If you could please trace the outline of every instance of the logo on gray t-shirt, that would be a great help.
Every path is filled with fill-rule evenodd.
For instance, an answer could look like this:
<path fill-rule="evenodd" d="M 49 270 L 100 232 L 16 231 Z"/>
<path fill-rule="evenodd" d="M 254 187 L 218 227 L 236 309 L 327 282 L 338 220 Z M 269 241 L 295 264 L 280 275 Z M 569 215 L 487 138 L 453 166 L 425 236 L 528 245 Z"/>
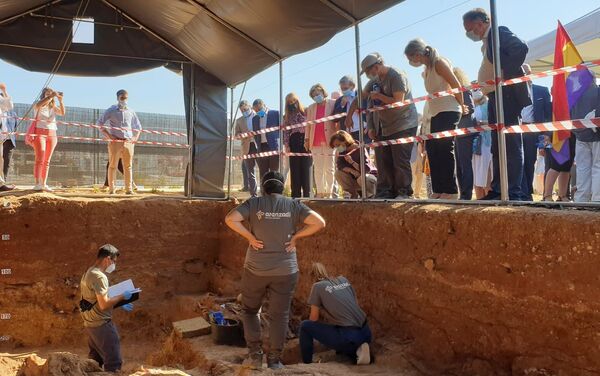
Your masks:
<path fill-rule="evenodd" d="M 250 230 L 257 239 L 263 242 L 264 247 L 257 251 L 249 247 L 246 254 L 245 268 L 256 275 L 267 276 L 277 276 L 290 275 L 298 272 L 296 252 L 286 252 L 286 244 L 296 232 L 298 227 L 302 224 L 311 211 L 306 205 L 299 201 L 276 194 L 255 197 L 248 200 L 235 209 L 248 221 Z"/>

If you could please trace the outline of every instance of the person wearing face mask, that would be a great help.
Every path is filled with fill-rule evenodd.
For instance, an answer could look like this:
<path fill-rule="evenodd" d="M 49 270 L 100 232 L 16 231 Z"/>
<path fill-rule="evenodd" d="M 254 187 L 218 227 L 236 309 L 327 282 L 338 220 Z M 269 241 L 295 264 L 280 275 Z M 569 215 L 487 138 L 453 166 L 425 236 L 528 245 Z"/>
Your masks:
<path fill-rule="evenodd" d="M 109 191 L 110 195 L 115 193 L 115 180 L 119 159 L 122 159 L 124 170 L 124 177 L 126 194 L 130 195 L 134 194 L 133 187 L 133 174 L 132 169 L 135 143 L 137 142 L 141 134 L 142 127 L 136 113 L 127 106 L 128 92 L 122 89 L 117 92 L 117 97 L 118 103 L 108 108 L 98 120 L 97 125 L 105 127 L 101 130 L 108 140 L 109 168 L 108 175 Z"/>
<path fill-rule="evenodd" d="M 114 306 L 132 298 L 133 292 L 127 291 L 120 295 L 110 298 L 108 294 L 109 283 L 107 275 L 115 271 L 117 258 L 120 254 L 117 248 L 110 244 L 104 244 L 98 251 L 96 261 L 83 275 L 80 284 L 81 294 L 80 311 L 88 337 L 89 358 L 95 360 L 107 372 L 116 372 L 121 369 L 122 363 L 120 348 L 120 342 L 118 332 L 112 320 L 112 313 Z M 130 312 L 134 309 L 132 302 L 120 306 L 126 311 Z"/>
<path fill-rule="evenodd" d="M 293 198 L 298 198 L 302 197 L 306 198 L 310 197 L 311 191 L 311 176 L 312 157 L 308 156 L 289 156 L 291 187 L 291 194 Z M 288 126 L 305 122 L 306 120 L 306 113 L 304 108 L 300 102 L 299 97 L 294 93 L 289 93 L 285 99 L 286 107 L 284 117 L 284 126 Z M 306 127 L 300 127 L 284 131 L 284 144 L 287 151 L 293 153 L 309 153 L 305 148 L 305 133 Z"/>
<path fill-rule="evenodd" d="M 489 192 L 491 183 L 492 163 L 491 145 L 492 143 L 490 131 L 483 131 L 477 135 L 473 142 L 473 171 L 475 195 L 477 200 L 483 199 Z M 479 126 L 488 124 L 488 99 L 480 89 L 473 90 L 474 112 L 474 118 L 477 125 Z"/>
<path fill-rule="evenodd" d="M 39 101 L 34 105 L 35 111 L 35 128 L 33 138 L 30 144 L 34 147 L 35 157 L 34 171 L 35 185 L 33 188 L 36 191 L 53 191 L 47 184 L 47 180 L 50 162 L 57 143 L 57 131 L 56 116 L 65 116 L 65 107 L 63 101 L 63 94 L 55 91 L 50 88 L 43 88 Z M 56 97 L 58 100 L 58 106 L 55 102 Z"/>
<path fill-rule="evenodd" d="M 252 119 L 252 127 L 253 131 L 259 131 L 263 129 L 279 126 L 279 111 L 269 109 L 261 98 L 253 101 L 253 109 L 256 114 Z M 261 134 L 254 137 L 257 148 L 259 153 L 274 151 L 279 151 L 280 133 L 278 130 Z M 261 157 L 257 159 L 259 170 L 259 180 L 269 171 L 279 171 L 279 155 L 272 155 L 274 156 Z"/>
<path fill-rule="evenodd" d="M 281 356 L 284 348 L 289 322 L 291 302 L 295 291 L 299 276 L 296 244 L 298 240 L 313 235 L 325 227 L 325 222 L 321 216 L 299 201 L 282 195 L 285 183 L 284 176 L 278 172 L 270 171 L 262 179 L 263 196 L 249 199 L 227 214 L 225 222 L 228 227 L 248 241 L 241 286 L 242 317 L 245 338 L 249 351 L 248 357 L 244 363 L 251 368 L 261 369 L 263 365 L 263 358 L 261 324 L 258 313 L 262 306 L 265 295 L 269 295 L 269 306 L 267 310 L 270 317 L 269 336 L 269 343 L 267 358 L 268 367 L 272 369 L 280 369 L 284 367 L 281 362 Z"/>
<path fill-rule="evenodd" d="M 483 41 L 481 50 L 483 57 L 478 77 L 479 83 L 495 79 L 491 25 L 491 19 L 487 11 L 481 8 L 477 8 L 463 14 L 463 24 L 467 37 L 475 42 Z M 503 80 L 519 77 L 525 75 L 522 66 L 528 51 L 527 44 L 513 33 L 506 27 L 500 26 L 498 31 L 500 44 L 500 55 L 502 76 Z M 521 200 L 523 193 L 521 188 L 524 167 L 522 134 L 505 134 L 509 200 Z M 526 83 L 521 83 L 502 87 L 503 99 L 504 126 L 518 125 L 522 109 L 526 106 L 531 105 L 531 101 Z M 491 190 L 484 199 L 495 200 L 500 198 L 500 173 L 498 139 L 498 131 L 492 131 L 493 177 Z M 486 87 L 482 90 L 489 97 L 488 116 L 490 124 L 497 123 L 495 97 L 495 87 Z"/>
<path fill-rule="evenodd" d="M 337 124 L 332 121 L 326 121 L 314 124 L 308 126 L 306 131 L 308 135 L 305 140 L 305 148 L 313 154 L 314 172 L 316 191 L 316 198 L 331 198 L 334 186 L 335 157 L 328 145 L 328 141 L 333 134 L 337 131 Z M 328 93 L 322 85 L 319 83 L 312 86 L 309 92 L 309 96 L 316 102 L 312 104 L 306 109 L 307 121 L 311 121 L 332 115 L 336 101 L 328 98 Z"/>
<path fill-rule="evenodd" d="M 425 66 L 423 74 L 426 89 L 429 94 L 460 87 L 460 83 L 453 71 L 453 67 L 449 61 L 439 55 L 436 49 L 428 45 L 421 39 L 414 39 L 408 43 L 404 52 L 411 66 L 416 67 Z M 454 139 L 450 137 L 428 141 L 426 145 L 431 174 L 433 193 L 432 198 L 456 199 L 458 191 L 456 181 L 455 168 Z M 434 133 L 456 129 L 462 114 L 468 112 L 464 104 L 463 93 L 458 93 L 453 96 L 443 96 L 429 101 L 429 110 L 431 118 L 431 132 Z"/>
<path fill-rule="evenodd" d="M 360 146 L 347 131 L 337 131 L 330 139 L 329 143 L 330 147 L 336 151 L 337 155 L 335 178 L 345 192 L 353 199 L 359 198 L 359 191 L 362 191 L 361 184 L 362 184 L 360 164 Z M 367 157 L 365 161 L 366 184 L 367 198 L 373 197 L 375 193 L 376 183 L 375 170 Z"/>
<path fill-rule="evenodd" d="M 247 100 L 242 100 L 239 105 L 239 109 L 243 115 L 237 119 L 235 125 L 235 135 L 237 136 L 241 134 L 249 132 L 253 127 L 253 120 L 255 113 Z M 256 159 L 251 158 L 242 160 L 243 167 L 247 173 L 248 185 L 248 190 L 252 198 L 257 195 L 257 184 L 255 172 Z M 256 154 L 258 150 L 254 138 L 252 136 L 241 139 L 241 156 Z"/>
<path fill-rule="evenodd" d="M 378 172 L 377 181 L 377 193 L 375 198 L 388 199 L 405 199 L 413 197 L 412 182 L 412 171 L 410 162 L 413 144 L 409 143 L 374 148 Z M 383 58 L 379 53 L 371 53 L 364 58 L 361 63 L 361 74 L 365 73 L 370 80 L 363 89 L 363 97 L 375 106 L 391 104 L 400 101 L 412 99 L 412 92 L 410 84 L 405 73 L 393 67 L 385 65 Z M 368 134 L 373 141 L 392 140 L 416 135 L 418 123 L 418 114 L 414 103 L 407 106 L 398 107 L 370 113 L 367 117 Z M 359 105 L 355 100 L 348 112 L 354 114 Z"/>

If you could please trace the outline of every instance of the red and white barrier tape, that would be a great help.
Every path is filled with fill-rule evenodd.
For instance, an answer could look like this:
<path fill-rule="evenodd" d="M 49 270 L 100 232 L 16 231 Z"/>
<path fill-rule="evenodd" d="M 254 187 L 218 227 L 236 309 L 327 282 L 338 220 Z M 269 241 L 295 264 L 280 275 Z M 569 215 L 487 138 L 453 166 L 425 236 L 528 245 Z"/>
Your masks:
<path fill-rule="evenodd" d="M 502 132 L 509 134 L 524 133 L 530 133 L 566 130 L 600 128 L 600 118 L 593 118 L 591 119 L 584 119 L 526 124 L 501 127 Z M 392 140 L 376 141 L 364 146 L 371 148 L 412 143 L 466 135 L 487 131 L 491 131 L 500 128 L 496 123 L 489 125 L 482 125 L 439 132 L 418 136 L 406 137 Z M 255 154 L 233 157 L 232 160 L 236 160 L 260 158 L 275 155 L 280 155 L 279 150 Z M 296 156 L 311 156 L 314 154 L 306 153 L 292 153 L 282 152 L 281 155 Z"/>
<path fill-rule="evenodd" d="M 431 100 L 442 97 L 453 95 L 470 90 L 493 86 L 495 85 L 495 80 L 491 80 L 470 85 L 448 90 L 442 91 L 427 95 L 382 106 L 375 107 L 359 111 L 360 112 L 373 112 L 402 107 L 412 104 Z M 600 59 L 576 65 L 553 69 L 520 77 L 500 81 L 501 86 L 507 86 L 530 81 L 541 78 L 549 77 L 589 68 L 600 66 Z M 281 130 L 287 130 L 304 127 L 310 125 L 341 118 L 346 116 L 346 112 L 288 126 L 278 126 L 267 128 L 257 131 L 246 132 L 241 134 L 229 137 L 229 139 L 242 139 Z"/>
<path fill-rule="evenodd" d="M 63 136 L 59 135 L 55 136 L 39 135 L 32 135 L 35 137 L 42 137 L 40 138 L 49 137 L 55 137 L 58 139 L 62 139 L 83 141 L 94 142 L 98 141 L 103 142 L 127 142 L 124 140 L 111 140 L 95 138 L 86 137 L 70 136 Z M 139 140 L 131 143 L 145 145 L 161 146 L 179 148 L 189 148 L 189 144 L 172 143 L 168 142 L 142 141 Z M 26 136 L 28 133 L 10 132 L 0 132 L 0 134 L 9 135 L 22 136 Z"/>
<path fill-rule="evenodd" d="M 121 127 L 99 126 L 101 125 L 76 122 L 71 122 L 56 120 L 57 124 L 68 126 L 75 126 L 80 127 L 97 129 L 116 130 L 127 131 L 131 129 Z M 140 133 L 145 133 L 159 135 L 178 136 L 183 137 L 187 137 L 186 133 L 177 132 L 169 131 L 162 131 L 146 129 L 142 129 Z M 27 121 L 32 121 L 36 119 L 31 118 L 18 117 L 14 116 L 6 116 L 4 115 L 0 117 L 9 118 L 13 118 L 18 120 Z"/>

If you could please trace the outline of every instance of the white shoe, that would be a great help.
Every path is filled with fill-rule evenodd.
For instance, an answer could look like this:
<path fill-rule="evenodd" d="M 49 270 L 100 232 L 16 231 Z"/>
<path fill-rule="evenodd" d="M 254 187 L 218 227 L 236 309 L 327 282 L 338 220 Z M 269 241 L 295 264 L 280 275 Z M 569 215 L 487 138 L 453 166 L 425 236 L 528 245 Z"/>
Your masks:
<path fill-rule="evenodd" d="M 371 361 L 370 350 L 369 344 L 365 342 L 358 348 L 356 352 L 357 358 L 357 365 L 369 365 Z"/>
<path fill-rule="evenodd" d="M 41 191 L 43 190 L 43 186 L 39 184 L 36 184 L 32 189 L 35 191 Z"/>
<path fill-rule="evenodd" d="M 44 185 L 42 188 L 43 191 L 48 192 L 53 192 L 54 190 L 47 185 Z"/>

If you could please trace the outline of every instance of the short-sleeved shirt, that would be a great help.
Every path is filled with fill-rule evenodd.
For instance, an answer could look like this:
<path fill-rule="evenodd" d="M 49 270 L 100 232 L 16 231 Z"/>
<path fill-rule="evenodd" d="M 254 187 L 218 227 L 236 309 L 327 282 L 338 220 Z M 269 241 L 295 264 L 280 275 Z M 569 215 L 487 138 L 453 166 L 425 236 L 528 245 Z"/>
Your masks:
<path fill-rule="evenodd" d="M 92 309 L 81 313 L 81 315 L 84 321 L 84 326 L 89 327 L 97 327 L 102 325 L 111 319 L 112 315 L 112 309 L 102 311 L 97 302 L 96 294 L 101 295 L 107 295 L 109 284 L 107 276 L 97 267 L 90 267 L 82 277 L 80 286 L 82 298 L 93 304 Z"/>
<path fill-rule="evenodd" d="M 325 311 L 325 315 L 330 323 L 334 325 L 346 327 L 362 327 L 366 321 L 366 315 L 359 305 L 353 288 L 347 278 L 341 276 L 331 279 L 326 279 L 318 282 L 313 285 L 308 301 L 308 304 L 316 306 Z"/>
<path fill-rule="evenodd" d="M 410 105 L 396 108 L 379 111 L 377 112 L 381 126 L 381 135 L 388 136 L 410 128 L 417 127 L 418 123 L 418 113 L 415 104 L 413 103 Z M 380 91 L 384 96 L 393 97 L 393 92 L 405 92 L 404 100 L 408 100 L 413 98 L 410 84 L 405 73 L 393 67 L 389 67 L 388 72 L 382 81 L 378 78 L 368 81 L 365 87 L 365 91 L 369 92 L 373 91 L 373 87 L 375 84 L 379 85 Z"/>
<path fill-rule="evenodd" d="M 301 202 L 278 194 L 272 194 L 259 197 L 251 198 L 240 205 L 236 209 L 249 224 L 249 228 L 253 235 L 264 244 L 264 248 L 257 251 L 249 247 L 246 254 L 245 268 L 253 274 L 261 276 L 279 276 L 290 275 L 298 272 L 298 266 L 295 252 L 287 252 L 285 244 L 290 241 L 297 229 L 311 213 L 311 209 Z"/>

